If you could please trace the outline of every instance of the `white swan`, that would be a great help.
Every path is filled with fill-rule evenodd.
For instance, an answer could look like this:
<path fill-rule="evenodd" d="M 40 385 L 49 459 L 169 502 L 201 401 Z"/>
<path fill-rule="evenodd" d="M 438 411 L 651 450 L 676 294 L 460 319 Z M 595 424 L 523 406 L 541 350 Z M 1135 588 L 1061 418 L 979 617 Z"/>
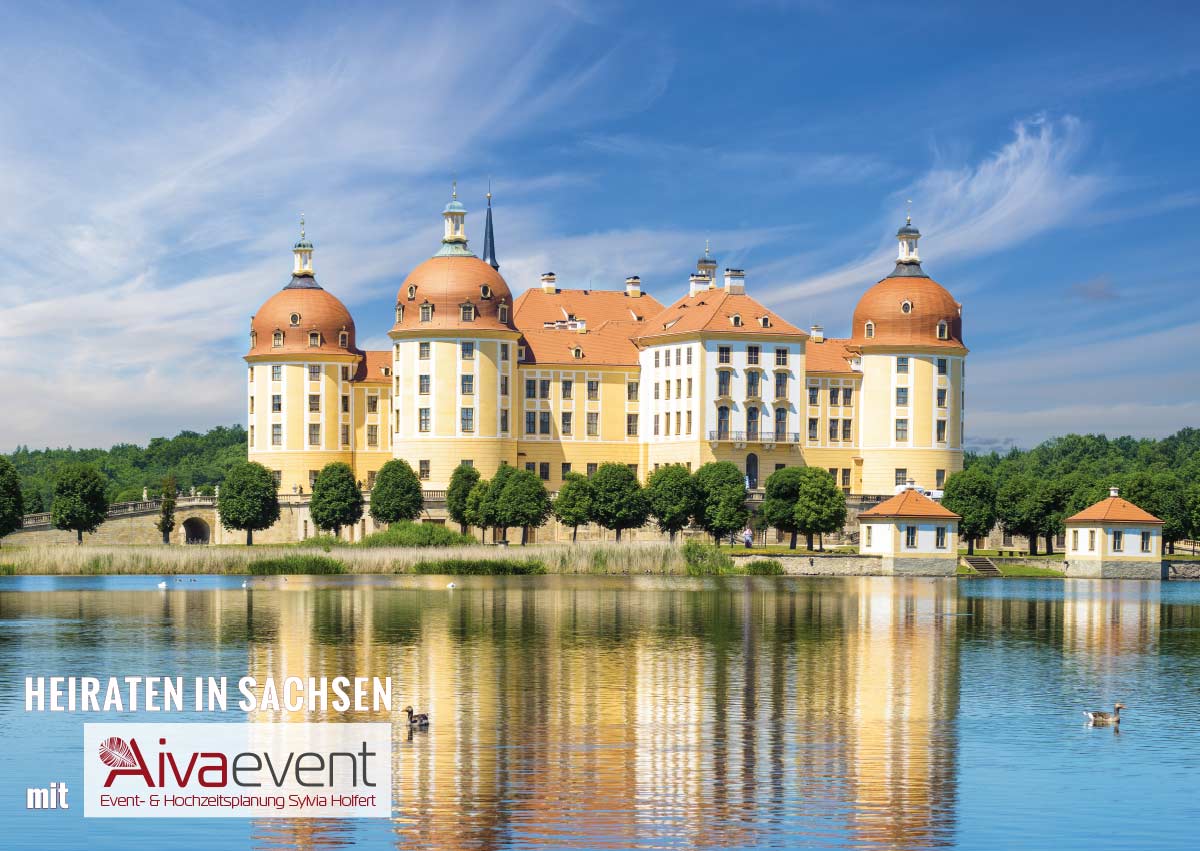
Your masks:
<path fill-rule="evenodd" d="M 243 589 L 247 588 L 247 581 L 243 581 L 241 584 L 241 586 Z"/>
<path fill-rule="evenodd" d="M 168 586 L 167 582 L 166 581 L 162 581 L 157 584 L 157 588 L 161 590 L 165 590 Z"/>
<path fill-rule="evenodd" d="M 457 587 L 455 583 L 451 582 L 445 587 L 449 590 L 453 590 Z"/>

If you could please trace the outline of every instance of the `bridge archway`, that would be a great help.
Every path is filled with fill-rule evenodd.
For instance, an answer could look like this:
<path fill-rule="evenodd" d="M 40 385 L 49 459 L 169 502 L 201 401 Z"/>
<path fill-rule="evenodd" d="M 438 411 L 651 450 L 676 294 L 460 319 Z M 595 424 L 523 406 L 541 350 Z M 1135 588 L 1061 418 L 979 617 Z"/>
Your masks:
<path fill-rule="evenodd" d="M 184 543 L 190 545 L 208 545 L 210 542 L 210 528 L 207 522 L 197 517 L 192 517 L 183 521 L 182 528 Z"/>

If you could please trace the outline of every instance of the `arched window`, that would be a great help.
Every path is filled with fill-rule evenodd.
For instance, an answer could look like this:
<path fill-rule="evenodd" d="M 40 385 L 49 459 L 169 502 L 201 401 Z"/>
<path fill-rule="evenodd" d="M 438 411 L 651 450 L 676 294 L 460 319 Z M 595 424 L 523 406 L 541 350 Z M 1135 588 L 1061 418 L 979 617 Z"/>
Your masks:
<path fill-rule="evenodd" d="M 723 405 L 718 408 L 717 434 L 718 440 L 729 440 L 730 408 Z"/>
<path fill-rule="evenodd" d="M 407 291 L 407 295 L 409 300 L 414 300 L 415 298 L 417 287 L 414 285 L 410 285 Z"/>
<path fill-rule="evenodd" d="M 492 298 L 492 291 L 489 285 L 483 284 L 485 285 L 481 285 L 480 290 L 481 298 L 486 300 Z"/>
<path fill-rule="evenodd" d="M 314 331 L 309 333 L 309 346 L 314 347 L 320 346 L 320 333 Z"/>
<path fill-rule="evenodd" d="M 348 332 L 342 330 L 339 334 L 339 347 L 344 348 L 342 349 L 348 348 Z"/>
<path fill-rule="evenodd" d="M 746 459 L 746 486 L 752 489 L 757 488 L 759 484 L 759 462 L 756 454 L 750 452 Z"/>
<path fill-rule="evenodd" d="M 742 323 L 741 318 L 739 314 L 735 314 L 731 316 L 731 322 L 734 327 L 741 327 Z"/>
<path fill-rule="evenodd" d="M 460 306 L 461 321 L 468 322 L 474 321 L 475 317 L 475 309 L 474 305 L 470 303 L 467 303 Z"/>
<path fill-rule="evenodd" d="M 432 318 L 433 306 L 430 302 L 425 302 L 420 305 L 420 322 L 430 322 Z"/>
<path fill-rule="evenodd" d="M 761 327 L 766 328 L 771 327 L 771 321 L 769 316 L 764 315 L 759 319 Z"/>
<path fill-rule="evenodd" d="M 864 334 L 865 338 L 869 339 L 874 338 L 875 334 L 875 326 L 873 321 L 867 321 L 865 324 Z"/>
<path fill-rule="evenodd" d="M 583 352 L 580 347 L 576 346 L 572 350 L 573 357 L 580 360 L 583 356 Z"/>
<path fill-rule="evenodd" d="M 498 308 L 498 319 L 503 324 L 507 324 L 508 320 L 508 306 L 502 303 Z"/>
<path fill-rule="evenodd" d="M 395 306 L 395 324 L 401 324 L 403 320 L 403 314 L 404 310 L 403 305 L 398 301 Z"/>
<path fill-rule="evenodd" d="M 944 340 L 948 339 L 948 324 L 944 321 L 940 321 L 937 326 L 937 339 Z"/>
<path fill-rule="evenodd" d="M 912 310 L 912 304 L 909 300 L 904 300 L 901 305 L 901 310 L 903 314 L 910 314 Z"/>
<path fill-rule="evenodd" d="M 757 407 L 750 407 L 747 412 L 747 436 L 749 440 L 757 440 L 759 431 L 760 419 L 760 409 Z"/>
<path fill-rule="evenodd" d="M 301 318 L 300 314 L 296 313 L 292 313 L 290 317 L 290 325 L 293 327 L 298 327 L 300 322 Z"/>
<path fill-rule="evenodd" d="M 277 348 L 282 347 L 284 340 L 284 335 L 282 331 L 276 330 L 273 335 L 272 345 Z"/>

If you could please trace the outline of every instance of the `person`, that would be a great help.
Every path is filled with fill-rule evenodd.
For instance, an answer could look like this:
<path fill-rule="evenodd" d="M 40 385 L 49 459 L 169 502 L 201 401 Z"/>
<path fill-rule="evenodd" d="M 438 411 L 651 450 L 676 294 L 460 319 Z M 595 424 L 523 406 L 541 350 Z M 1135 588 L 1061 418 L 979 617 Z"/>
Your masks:
<path fill-rule="evenodd" d="M 753 538 L 753 532 L 747 525 L 742 532 L 742 538 L 746 549 L 752 548 Z"/>

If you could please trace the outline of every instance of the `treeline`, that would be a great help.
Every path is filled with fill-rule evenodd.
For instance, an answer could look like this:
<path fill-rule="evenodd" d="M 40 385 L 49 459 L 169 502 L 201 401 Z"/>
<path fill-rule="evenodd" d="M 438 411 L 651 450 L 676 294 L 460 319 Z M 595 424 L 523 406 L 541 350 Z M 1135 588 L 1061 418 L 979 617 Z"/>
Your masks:
<path fill-rule="evenodd" d="M 949 477 L 942 503 L 963 516 L 960 532 L 973 550 L 974 539 L 984 537 L 997 523 L 1008 532 L 1029 538 L 1031 555 L 1042 547 L 1053 553 L 1055 537 L 1064 531 L 1065 519 L 1107 496 L 1110 487 L 1119 487 L 1121 496 L 1163 520 L 1163 543 L 1170 553 L 1178 540 L 1200 537 L 1200 429 L 1186 428 L 1162 440 L 1122 437 L 1111 440 L 1101 435 L 1072 435 L 1051 439 L 1030 450 L 1014 449 L 1004 455 L 967 453 L 964 471 Z"/>
<path fill-rule="evenodd" d="M 141 500 L 144 488 L 157 497 L 167 476 L 173 476 L 179 488 L 186 494 L 194 486 L 200 493 L 211 493 L 233 466 L 246 458 L 247 435 L 242 425 L 216 427 L 205 433 L 184 431 L 172 438 L 153 438 L 145 448 L 132 444 L 119 444 L 107 449 L 33 449 L 21 445 L 7 457 L 19 476 L 25 514 L 50 510 L 57 479 L 63 471 L 80 463 L 96 469 L 105 480 L 104 491 L 108 503 Z"/>

